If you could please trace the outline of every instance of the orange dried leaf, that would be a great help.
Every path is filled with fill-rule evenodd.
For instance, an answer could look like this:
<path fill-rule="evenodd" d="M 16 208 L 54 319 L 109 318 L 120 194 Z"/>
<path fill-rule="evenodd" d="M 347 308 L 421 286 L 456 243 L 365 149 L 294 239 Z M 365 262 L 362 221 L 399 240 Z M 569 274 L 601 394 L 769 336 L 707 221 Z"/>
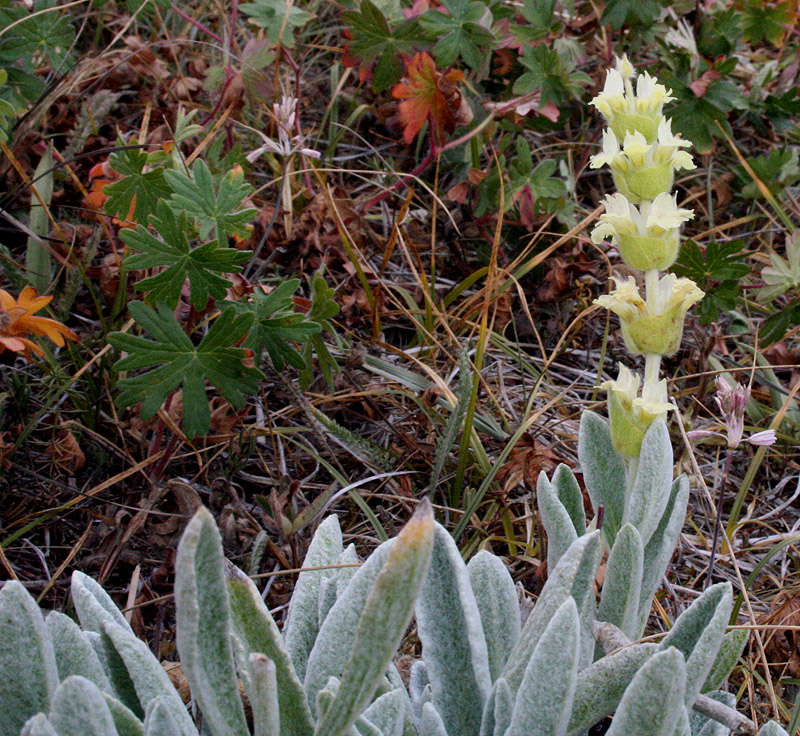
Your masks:
<path fill-rule="evenodd" d="M 405 81 L 392 88 L 392 96 L 403 101 L 398 105 L 400 118 L 404 125 L 404 141 L 410 145 L 427 120 L 430 124 L 432 137 L 435 144 L 440 145 L 444 142 L 445 134 L 454 132 L 456 126 L 468 123 L 472 118 L 472 113 L 457 84 L 464 79 L 463 71 L 453 70 L 443 73 L 437 70 L 434 60 L 425 51 L 416 55 L 407 66 Z"/>

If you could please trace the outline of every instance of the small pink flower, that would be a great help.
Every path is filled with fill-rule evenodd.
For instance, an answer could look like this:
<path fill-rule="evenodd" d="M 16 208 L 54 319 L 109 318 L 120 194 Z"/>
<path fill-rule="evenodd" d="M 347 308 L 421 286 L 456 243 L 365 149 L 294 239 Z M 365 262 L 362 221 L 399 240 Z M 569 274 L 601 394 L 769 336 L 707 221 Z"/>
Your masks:
<path fill-rule="evenodd" d="M 760 431 L 750 436 L 747 440 L 750 444 L 757 446 L 770 446 L 777 441 L 775 430 L 770 429 L 768 430 Z"/>

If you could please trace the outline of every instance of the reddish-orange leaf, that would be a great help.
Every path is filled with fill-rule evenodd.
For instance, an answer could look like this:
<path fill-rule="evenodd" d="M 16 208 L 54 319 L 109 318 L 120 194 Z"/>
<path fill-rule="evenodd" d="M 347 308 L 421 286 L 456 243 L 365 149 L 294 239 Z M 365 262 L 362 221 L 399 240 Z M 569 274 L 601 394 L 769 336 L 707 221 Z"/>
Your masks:
<path fill-rule="evenodd" d="M 432 139 L 437 146 L 444 142 L 446 133 L 452 133 L 458 124 L 465 124 L 471 120 L 473 114 L 458 88 L 458 83 L 464 79 L 463 72 L 454 70 L 444 73 L 438 72 L 434 61 L 425 51 L 416 55 L 407 66 L 405 80 L 392 89 L 392 96 L 403 101 L 399 103 L 399 114 L 404 126 L 404 139 L 406 143 L 411 143 L 427 120 L 430 124 Z"/>

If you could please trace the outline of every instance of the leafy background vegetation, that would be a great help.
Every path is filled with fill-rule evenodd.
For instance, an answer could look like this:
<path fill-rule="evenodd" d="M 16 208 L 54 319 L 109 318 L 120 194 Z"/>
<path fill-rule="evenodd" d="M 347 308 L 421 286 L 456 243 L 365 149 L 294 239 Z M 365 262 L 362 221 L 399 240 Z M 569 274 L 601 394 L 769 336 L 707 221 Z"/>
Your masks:
<path fill-rule="evenodd" d="M 172 547 L 191 510 L 202 502 L 216 511 L 231 558 L 252 555 L 251 571 L 266 574 L 270 605 L 282 606 L 319 513 L 332 507 L 362 551 L 391 536 L 427 489 L 466 556 L 483 545 L 509 557 L 517 579 L 534 595 L 545 578 L 546 543 L 530 493 L 539 471 L 576 462 L 576 427 L 582 410 L 599 407 L 598 387 L 624 353 L 615 325 L 591 305 L 623 265 L 615 252 L 591 244 L 587 232 L 612 181 L 587 167 L 603 127 L 587 103 L 602 86 L 605 70 L 622 51 L 673 90 L 672 129 L 693 142 L 698 167 L 678 180 L 679 201 L 696 210 L 674 272 L 694 279 L 708 293 L 687 329 L 683 350 L 666 363 L 681 419 L 671 426 L 681 468 L 694 474 L 693 507 L 672 570 L 681 584 L 662 593 L 650 624 L 665 629 L 705 581 L 716 495 L 723 492 L 727 535 L 713 574 L 736 585 L 742 623 L 763 627 L 762 643 L 751 649 L 734 679 L 753 717 L 796 721 L 800 662 L 798 571 L 798 491 L 800 267 L 798 36 L 791 2 L 521 1 L 444 0 L 222 4 L 151 2 L 0 2 L 0 253 L 3 290 L 15 299 L 27 285 L 53 298 L 41 313 L 65 326 L 28 334 L 37 350 L 15 344 L 8 305 L 0 315 L 0 559 L 4 576 L 20 578 L 47 604 L 64 605 L 68 570 L 76 566 L 114 589 L 159 657 L 172 657 Z M 742 450 L 721 479 L 719 447 L 684 444 L 681 430 L 720 428 L 710 390 L 720 372 L 753 385 L 746 423 L 779 434 L 775 447 Z"/>

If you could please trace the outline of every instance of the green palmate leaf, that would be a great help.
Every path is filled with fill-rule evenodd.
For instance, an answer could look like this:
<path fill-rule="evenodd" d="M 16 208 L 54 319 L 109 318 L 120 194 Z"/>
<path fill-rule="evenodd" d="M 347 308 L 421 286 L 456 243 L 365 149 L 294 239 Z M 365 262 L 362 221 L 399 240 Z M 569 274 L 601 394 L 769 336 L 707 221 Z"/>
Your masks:
<path fill-rule="evenodd" d="M 13 580 L 6 582 L 0 593 L 0 735 L 5 736 L 17 736 L 25 721 L 40 711 L 45 712 L 58 683 L 58 674 L 54 651 L 39 607 L 21 583 Z"/>
<path fill-rule="evenodd" d="M 136 285 L 137 290 L 149 292 L 151 302 L 163 302 L 172 309 L 177 306 L 185 281 L 189 279 L 191 304 L 198 310 L 205 308 L 209 298 L 223 299 L 232 282 L 218 274 L 225 273 L 236 273 L 241 271 L 241 264 L 248 260 L 251 254 L 231 248 L 222 247 L 215 240 L 195 248 L 190 247 L 188 222 L 186 213 L 182 210 L 176 215 L 166 202 L 160 201 L 157 206 L 157 216 L 152 217 L 150 221 L 160 238 L 141 225 L 137 226 L 136 230 L 126 229 L 121 232 L 123 242 L 140 253 L 126 257 L 124 264 L 126 270 L 157 268 L 164 268 L 157 275 L 138 281 Z"/>
<path fill-rule="evenodd" d="M 720 312 L 728 313 L 735 308 L 741 294 L 740 280 L 749 273 L 749 266 L 743 260 L 746 254 L 744 243 L 738 240 L 727 243 L 712 242 L 706 247 L 705 254 L 693 240 L 686 240 L 682 246 L 677 262 L 673 268 L 673 272 L 680 276 L 691 277 L 706 294 L 700 305 L 700 318 L 702 324 L 708 324 L 717 319 Z"/>
<path fill-rule="evenodd" d="M 108 339 L 113 346 L 130 354 L 115 363 L 115 370 L 153 369 L 144 373 L 122 379 L 119 383 L 122 391 L 118 399 L 118 406 L 126 407 L 142 401 L 141 416 L 146 420 L 152 418 L 168 395 L 179 387 L 183 386 L 183 408 L 184 430 L 190 438 L 206 433 L 210 426 L 210 412 L 205 386 L 206 380 L 216 387 L 235 408 L 243 408 L 247 394 L 254 394 L 263 375 L 258 369 L 242 364 L 247 351 L 233 346 L 243 338 L 252 323 L 252 317 L 248 315 L 238 317 L 228 308 L 215 321 L 198 346 L 193 345 L 167 307 L 160 303 L 155 310 L 140 302 L 131 302 L 129 309 L 137 323 L 153 336 L 154 340 L 122 333 L 112 333 Z"/>
<path fill-rule="evenodd" d="M 312 13 L 307 12 L 284 0 L 257 0 L 257 2 L 241 4 L 238 8 L 250 17 L 252 22 L 266 30 L 267 36 L 272 43 L 282 45 L 292 49 L 295 44 L 294 29 L 302 27 L 310 20 L 315 17 Z"/>
<path fill-rule="evenodd" d="M 291 279 L 280 284 L 268 294 L 260 289 L 255 289 L 248 301 L 232 302 L 222 302 L 223 306 L 233 306 L 237 314 L 253 313 L 255 322 L 242 346 L 251 349 L 260 357 L 263 350 L 267 350 L 274 368 L 279 371 L 283 369 L 286 363 L 301 370 L 308 368 L 305 358 L 291 343 L 306 344 L 312 335 L 317 335 L 322 329 L 320 324 L 295 311 L 293 296 L 300 283 L 300 279 Z"/>
<path fill-rule="evenodd" d="M 580 97 L 585 87 L 592 83 L 590 79 L 584 72 L 574 71 L 571 65 L 563 59 L 555 49 L 549 49 L 544 43 L 536 46 L 526 46 L 519 60 L 529 71 L 520 76 L 513 85 L 513 94 L 522 95 L 541 89 L 540 107 L 550 102 L 557 106 L 562 105 L 574 97 Z"/>
<path fill-rule="evenodd" d="M 134 148 L 111 154 L 109 161 L 114 170 L 123 175 L 122 179 L 105 187 L 104 191 L 108 196 L 105 206 L 106 212 L 126 220 L 133 209 L 133 221 L 146 225 L 151 214 L 155 213 L 157 204 L 170 196 L 171 191 L 164 178 L 164 172 L 162 168 L 145 171 L 149 156 L 142 150 Z M 130 145 L 136 145 L 136 141 L 132 140 Z"/>
<path fill-rule="evenodd" d="M 193 697 L 202 711 L 204 728 L 214 736 L 249 736 L 244 710 L 238 691 L 236 672 L 230 638 L 231 620 L 229 603 L 224 573 L 224 560 L 220 535 L 212 516 L 204 507 L 195 514 L 183 534 L 177 551 L 176 564 L 175 598 L 177 627 L 176 640 L 184 675 L 189 683 Z"/>
<path fill-rule="evenodd" d="M 39 13 L 34 16 L 22 7 L 5 7 L 0 10 L 0 28 L 7 28 L 12 22 L 21 21 L 7 34 L 0 39 L 0 59 L 8 61 L 22 61 L 25 66 L 32 66 L 37 56 L 41 55 L 54 67 L 61 68 L 68 59 L 68 54 L 75 39 L 75 31 L 66 16 L 58 11 Z M 36 3 L 36 11 L 58 8 L 57 0 Z"/>
<path fill-rule="evenodd" d="M 501 674 L 508 657 L 519 637 L 521 625 L 517 592 L 512 578 L 502 560 L 486 550 L 482 550 L 473 557 L 467 566 L 470 582 L 476 601 L 487 646 L 490 675 L 493 682 Z"/>
<path fill-rule="evenodd" d="M 343 20 L 348 24 L 352 40 L 348 45 L 349 54 L 368 66 L 375 63 L 373 74 L 373 91 L 380 93 L 399 82 L 405 71 L 402 59 L 412 57 L 415 52 L 427 46 L 420 37 L 420 27 L 416 19 L 407 20 L 392 30 L 384 15 L 371 0 L 362 0 L 359 11 L 348 11 L 342 14 Z"/>
<path fill-rule="evenodd" d="M 484 63 L 490 52 L 495 37 L 489 29 L 492 23 L 492 15 L 487 5 L 477 1 L 470 2 L 466 0 L 442 0 L 441 4 L 446 9 L 447 13 L 437 10 L 428 10 L 419 20 L 420 24 L 428 37 L 437 38 L 433 51 L 439 65 L 446 66 L 454 63 L 460 56 L 469 67 L 478 68 Z"/>
<path fill-rule="evenodd" d="M 792 1 L 784 0 L 773 5 L 765 3 L 761 0 L 747 0 L 746 2 L 738 3 L 740 11 L 740 22 L 743 34 L 743 40 L 753 46 L 758 46 L 766 42 L 778 45 L 789 25 L 795 22 L 795 18 Z"/>
<path fill-rule="evenodd" d="M 519 11 L 526 21 L 527 25 L 511 25 L 510 30 L 519 41 L 529 43 L 541 40 L 547 37 L 553 25 L 553 17 L 555 9 L 555 0 L 523 0 L 522 6 Z"/>
<path fill-rule="evenodd" d="M 190 218 L 197 222 L 200 238 L 205 239 L 212 235 L 215 240 L 220 241 L 222 235 L 246 236 L 248 232 L 247 225 L 258 212 L 252 208 L 239 210 L 240 202 L 253 193 L 253 188 L 244 179 L 244 175 L 242 169 L 234 169 L 215 181 L 207 165 L 202 159 L 198 159 L 193 166 L 190 177 L 183 173 L 169 170 L 165 172 L 164 176 L 174 193 L 169 201 L 172 208 L 185 210 Z"/>
<path fill-rule="evenodd" d="M 626 26 L 637 26 L 648 28 L 657 20 L 661 11 L 661 3 L 657 0 L 607 0 L 601 18 L 601 23 L 609 26 L 615 30 L 619 30 Z"/>
<path fill-rule="evenodd" d="M 430 563 L 434 536 L 433 510 L 429 502 L 424 501 L 394 541 L 385 563 L 375 580 L 359 619 L 350 655 L 342 673 L 341 683 L 333 701 L 317 724 L 314 736 L 342 736 L 369 702 L 399 646 Z"/>
<path fill-rule="evenodd" d="M 713 146 L 713 140 L 721 135 L 718 123 L 729 136 L 732 132 L 727 121 L 728 113 L 742 104 L 742 98 L 737 86 L 726 78 L 737 61 L 733 58 L 715 65 L 711 70 L 707 66 L 701 71 L 708 71 L 720 76 L 712 79 L 704 89 L 702 96 L 698 96 L 690 86 L 693 75 L 688 66 L 682 66 L 673 73 L 665 71 L 660 76 L 660 81 L 673 91 L 676 101 L 670 105 L 670 115 L 673 131 L 682 135 L 684 139 L 691 141 L 696 150 L 700 153 L 708 152 Z"/>

